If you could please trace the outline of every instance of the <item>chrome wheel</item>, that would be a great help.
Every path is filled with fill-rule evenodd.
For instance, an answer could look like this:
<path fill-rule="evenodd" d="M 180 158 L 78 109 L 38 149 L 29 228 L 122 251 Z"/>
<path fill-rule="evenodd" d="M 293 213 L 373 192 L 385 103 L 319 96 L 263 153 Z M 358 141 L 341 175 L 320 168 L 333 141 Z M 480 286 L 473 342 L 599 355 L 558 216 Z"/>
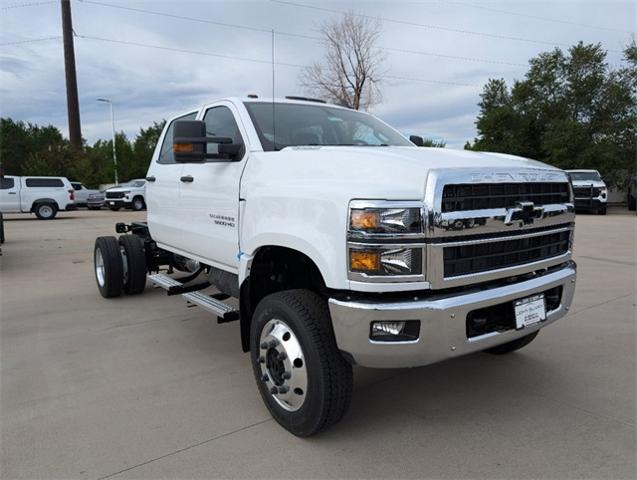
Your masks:
<path fill-rule="evenodd" d="M 307 371 L 303 351 L 297 337 L 286 323 L 278 319 L 272 319 L 266 323 L 261 332 L 259 345 L 260 349 L 258 360 L 262 376 L 261 381 L 266 384 L 266 389 L 277 403 L 287 411 L 297 411 L 303 404 L 307 394 Z"/>
<path fill-rule="evenodd" d="M 142 200 L 138 198 L 134 200 L 133 205 L 134 210 L 138 211 L 143 209 L 144 204 Z"/>
<path fill-rule="evenodd" d="M 97 281 L 100 287 L 104 287 L 105 283 L 105 270 L 103 257 L 100 249 L 98 247 L 95 251 L 95 269 Z"/>

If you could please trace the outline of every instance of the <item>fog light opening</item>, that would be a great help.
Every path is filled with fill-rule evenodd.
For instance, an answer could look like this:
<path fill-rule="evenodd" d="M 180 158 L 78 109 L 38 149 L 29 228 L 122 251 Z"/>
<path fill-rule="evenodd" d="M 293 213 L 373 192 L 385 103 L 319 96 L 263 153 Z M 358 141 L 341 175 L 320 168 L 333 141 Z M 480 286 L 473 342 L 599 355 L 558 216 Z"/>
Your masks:
<path fill-rule="evenodd" d="M 420 325 L 420 320 L 403 320 L 395 321 L 375 321 L 371 323 L 370 334 L 370 340 L 378 342 L 402 342 L 417 341 L 419 337 Z"/>

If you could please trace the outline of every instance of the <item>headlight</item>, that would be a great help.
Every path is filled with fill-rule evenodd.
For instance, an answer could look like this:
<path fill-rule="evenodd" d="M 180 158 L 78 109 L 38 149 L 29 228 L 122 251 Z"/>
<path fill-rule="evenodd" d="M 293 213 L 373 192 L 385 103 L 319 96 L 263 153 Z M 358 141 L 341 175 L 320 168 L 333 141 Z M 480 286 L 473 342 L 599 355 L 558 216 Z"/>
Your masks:
<path fill-rule="evenodd" d="M 380 207 L 362 206 L 362 202 L 352 202 L 350 210 L 349 221 L 349 231 L 354 234 L 358 233 L 365 234 L 419 234 L 423 232 L 421 210 L 421 206 L 389 207 Z"/>
<path fill-rule="evenodd" d="M 369 276 L 397 276 L 422 275 L 422 248 L 395 247 L 389 246 L 380 248 L 349 247 L 349 268 L 350 272 L 368 275 Z"/>

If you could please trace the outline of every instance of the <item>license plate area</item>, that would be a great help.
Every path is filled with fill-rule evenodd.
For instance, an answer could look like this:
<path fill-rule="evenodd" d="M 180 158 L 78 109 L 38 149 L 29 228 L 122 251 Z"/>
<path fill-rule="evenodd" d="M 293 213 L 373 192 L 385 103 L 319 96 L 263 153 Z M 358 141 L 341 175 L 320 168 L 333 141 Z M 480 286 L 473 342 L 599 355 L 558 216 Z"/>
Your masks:
<path fill-rule="evenodd" d="M 535 325 L 545 320 L 546 320 L 546 306 L 545 295 L 542 293 L 514 301 L 514 309 L 516 325 L 516 331 L 526 327 Z"/>

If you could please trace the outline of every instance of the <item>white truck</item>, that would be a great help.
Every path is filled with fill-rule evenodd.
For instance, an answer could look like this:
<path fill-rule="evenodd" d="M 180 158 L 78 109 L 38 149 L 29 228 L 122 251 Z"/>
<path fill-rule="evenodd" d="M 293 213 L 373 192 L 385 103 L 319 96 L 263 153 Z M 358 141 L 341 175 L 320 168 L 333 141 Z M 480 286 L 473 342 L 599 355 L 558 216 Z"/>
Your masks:
<path fill-rule="evenodd" d="M 111 210 L 116 211 L 122 208 L 131 209 L 137 211 L 143 210 L 146 206 L 145 192 L 146 183 L 146 179 L 135 179 L 125 183 L 109 188 L 105 191 L 105 205 Z"/>
<path fill-rule="evenodd" d="M 15 176 L 5 175 L 0 181 L 0 211 L 4 213 L 33 213 L 40 219 L 45 220 L 54 219 L 59 210 L 69 211 L 76 210 L 74 189 L 68 179 L 64 177 Z"/>
<path fill-rule="evenodd" d="M 566 170 L 571 180 L 574 196 L 574 205 L 577 211 L 585 211 L 602 215 L 606 215 L 607 211 L 608 193 L 607 187 L 600 174 L 597 170 L 587 169 L 580 169 L 578 170 Z"/>
<path fill-rule="evenodd" d="M 103 297 L 142 293 L 148 280 L 217 316 L 219 322 L 239 321 L 242 349 L 250 354 L 258 389 L 271 414 L 285 428 L 297 436 L 310 436 L 339 421 L 347 410 L 352 392 L 352 365 L 385 368 L 420 366 L 474 352 L 509 353 L 530 343 L 542 328 L 565 315 L 573 298 L 577 268 L 571 257 L 574 228 L 573 196 L 567 173 L 539 162 L 508 155 L 418 147 L 375 116 L 315 101 L 293 99 L 271 100 L 229 98 L 206 105 L 171 119 L 162 133 L 147 174 L 147 222 L 115 225 L 120 237 L 97 237 L 93 257 L 98 288 Z"/>

